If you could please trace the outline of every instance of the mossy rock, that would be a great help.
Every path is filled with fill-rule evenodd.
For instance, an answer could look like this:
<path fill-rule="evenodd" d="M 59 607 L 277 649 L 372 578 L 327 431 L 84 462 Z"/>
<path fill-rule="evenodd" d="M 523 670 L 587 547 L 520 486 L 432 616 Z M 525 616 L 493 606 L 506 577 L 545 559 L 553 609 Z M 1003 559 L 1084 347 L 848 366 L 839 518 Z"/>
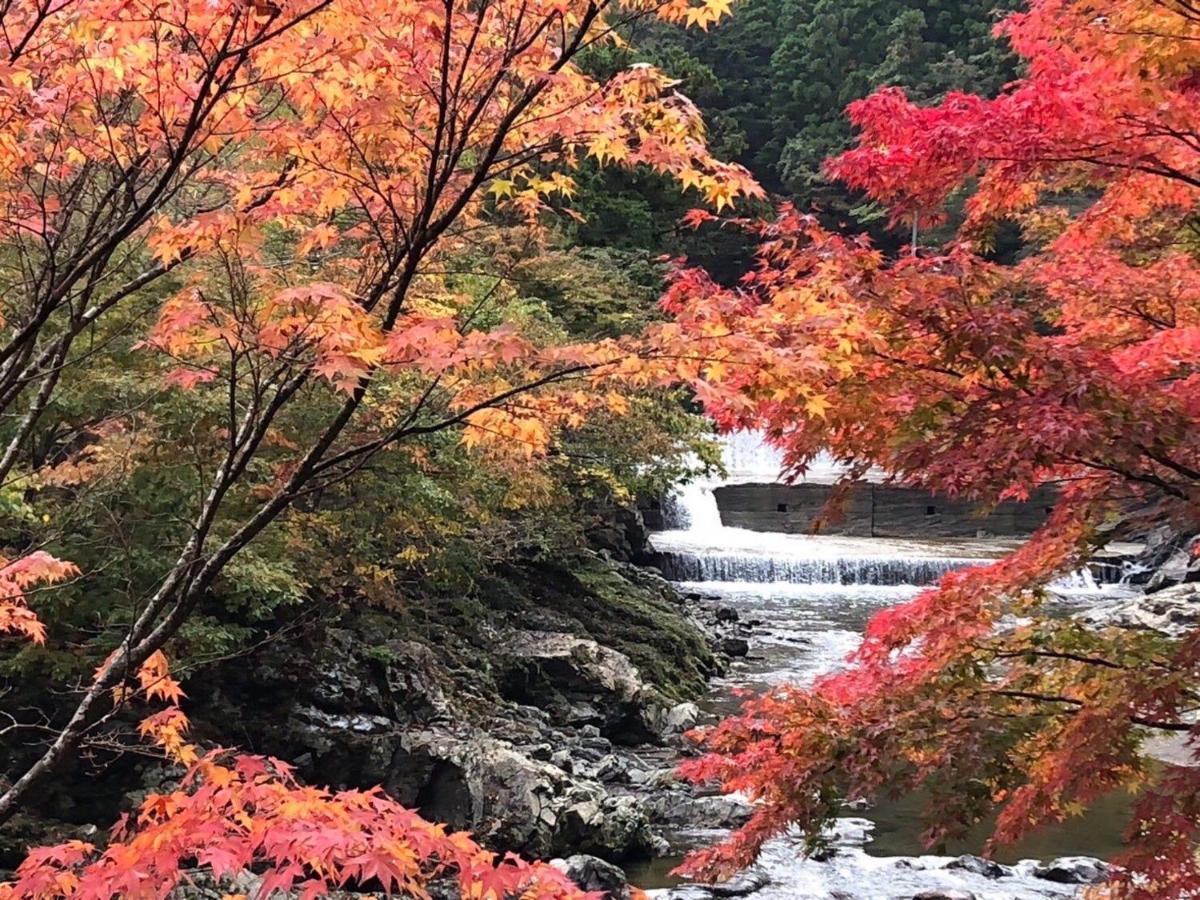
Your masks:
<path fill-rule="evenodd" d="M 719 665 L 704 634 L 687 613 L 676 593 L 666 582 L 632 566 L 611 561 L 590 552 L 559 562 L 543 562 L 504 567 L 486 587 L 496 609 L 508 613 L 514 624 L 575 633 L 623 653 L 637 666 L 643 678 L 674 700 L 690 699 L 700 694 Z"/>

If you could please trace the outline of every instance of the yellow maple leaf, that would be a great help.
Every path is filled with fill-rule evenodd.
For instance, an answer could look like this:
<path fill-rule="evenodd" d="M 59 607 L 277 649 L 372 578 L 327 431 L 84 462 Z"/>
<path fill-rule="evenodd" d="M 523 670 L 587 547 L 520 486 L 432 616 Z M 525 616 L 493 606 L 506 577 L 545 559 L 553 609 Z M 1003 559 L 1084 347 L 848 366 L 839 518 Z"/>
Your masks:
<path fill-rule="evenodd" d="M 822 395 L 812 395 L 805 401 L 805 409 L 808 414 L 823 419 L 830 404 L 827 398 Z"/>

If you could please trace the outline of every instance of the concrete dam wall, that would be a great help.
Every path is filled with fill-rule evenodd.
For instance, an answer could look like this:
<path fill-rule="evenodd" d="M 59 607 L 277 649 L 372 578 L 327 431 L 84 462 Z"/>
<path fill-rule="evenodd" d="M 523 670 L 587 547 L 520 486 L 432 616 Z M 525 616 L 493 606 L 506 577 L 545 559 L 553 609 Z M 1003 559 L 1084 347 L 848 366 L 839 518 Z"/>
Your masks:
<path fill-rule="evenodd" d="M 1029 535 L 1043 523 L 1055 499 L 1052 490 L 1039 491 L 1027 502 L 1006 502 L 983 514 L 974 504 L 951 500 L 916 489 L 865 483 L 854 486 L 844 506 L 841 520 L 823 523 L 820 533 L 861 537 L 915 538 L 949 538 L 987 536 L 1015 537 Z M 832 485 L 814 483 L 790 485 L 773 483 L 747 483 L 716 487 L 713 491 L 723 526 L 763 532 L 807 534 L 831 497 Z"/>
<path fill-rule="evenodd" d="M 808 534 L 832 495 L 835 483 L 847 474 L 845 467 L 826 455 L 815 459 L 801 479 L 794 481 L 784 475 L 782 454 L 755 432 L 739 432 L 722 437 L 723 476 L 697 481 L 682 488 L 685 493 L 708 493 L 709 526 L 788 534 Z M 936 496 L 923 490 L 883 484 L 886 474 L 873 470 L 849 492 L 840 520 L 823 522 L 819 533 L 856 537 L 906 538 L 1021 537 L 1030 535 L 1044 522 L 1055 499 L 1053 489 L 1042 489 L 1026 502 L 1007 502 L 985 512 L 974 504 Z M 669 498 L 665 506 L 651 501 L 643 510 L 647 525 L 653 530 L 687 527 L 678 517 L 678 498 Z"/>

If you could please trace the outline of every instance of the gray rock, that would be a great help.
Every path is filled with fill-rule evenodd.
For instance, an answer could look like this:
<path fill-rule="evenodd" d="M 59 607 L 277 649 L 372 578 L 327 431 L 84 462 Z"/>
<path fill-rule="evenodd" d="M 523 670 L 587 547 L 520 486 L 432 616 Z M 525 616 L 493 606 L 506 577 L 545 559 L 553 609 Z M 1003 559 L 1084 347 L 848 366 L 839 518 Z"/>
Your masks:
<path fill-rule="evenodd" d="M 1163 544 L 1149 561 L 1152 570 L 1146 582 L 1146 592 L 1152 593 L 1175 585 L 1200 581 L 1200 556 L 1196 551 L 1200 543 L 1200 535 L 1186 539 L 1181 536 L 1176 535 L 1172 541 Z"/>
<path fill-rule="evenodd" d="M 606 784 L 617 783 L 628 783 L 629 779 L 628 766 L 625 760 L 611 754 L 602 758 L 595 766 L 594 777 L 601 782 Z"/>
<path fill-rule="evenodd" d="M 403 803 L 419 808 L 426 816 L 455 828 L 470 830 L 481 842 L 542 858 L 577 849 L 618 857 L 646 851 L 652 844 L 646 811 L 633 798 L 611 797 L 599 782 L 569 774 L 561 766 L 533 759 L 506 742 L 481 734 L 465 737 L 435 730 L 402 735 L 392 763 L 396 773 L 388 790 Z"/>
<path fill-rule="evenodd" d="M 939 889 L 937 890 L 925 891 L 912 896 L 912 900 L 976 900 L 976 895 L 970 891 L 957 889 Z"/>
<path fill-rule="evenodd" d="M 381 660 L 390 701 L 394 706 L 393 715 L 425 723 L 445 721 L 454 717 L 454 711 L 442 688 L 450 680 L 442 662 L 429 646 L 412 641 L 391 640 L 377 648 L 376 658 Z"/>
<path fill-rule="evenodd" d="M 598 764 L 608 754 L 603 750 L 581 745 L 575 749 L 576 761 L 585 763 Z"/>
<path fill-rule="evenodd" d="M 360 713 L 339 714 L 329 713 L 314 707 L 302 706 L 294 709 L 293 714 L 298 720 L 316 728 L 364 734 L 376 734 L 392 731 L 396 728 L 396 723 L 387 717 Z"/>
<path fill-rule="evenodd" d="M 569 775 L 574 773 L 574 761 L 570 751 L 565 749 L 554 752 L 549 761 Z"/>
<path fill-rule="evenodd" d="M 753 807 L 733 797 L 721 795 L 695 797 L 689 792 L 677 790 L 652 796 L 645 801 L 645 807 L 654 822 L 667 825 L 706 829 L 730 829 L 739 827 L 747 821 L 753 812 Z"/>
<path fill-rule="evenodd" d="M 770 879 L 766 873 L 759 870 L 750 870 L 740 874 L 729 880 L 721 883 L 709 886 L 708 889 L 713 897 L 722 898 L 733 898 L 751 895 L 761 890 L 770 883 Z"/>
<path fill-rule="evenodd" d="M 624 654 L 590 640 L 569 634 L 540 631 L 524 631 L 507 634 L 496 664 L 497 681 L 506 699 L 538 706 L 565 723 L 581 726 L 581 733 L 592 727 L 600 734 L 625 744 L 636 744 L 658 739 L 655 722 L 665 701 L 656 689 L 644 683 L 637 669 Z"/>
<path fill-rule="evenodd" d="M 563 811 L 557 836 L 563 849 L 577 849 L 611 858 L 622 858 L 648 852 L 655 844 L 648 822 L 646 812 L 639 801 L 632 797 L 613 797 L 602 793 L 598 795 L 585 795 L 572 802 L 569 794 L 567 800 L 569 804 Z"/>
<path fill-rule="evenodd" d="M 1200 624 L 1200 583 L 1191 582 L 1171 586 L 1152 593 L 1087 611 L 1080 616 L 1080 620 L 1097 627 L 1113 626 L 1123 628 L 1155 631 L 1170 637 L 1178 637 Z"/>
<path fill-rule="evenodd" d="M 563 872 L 581 889 L 591 892 L 599 892 L 608 900 L 628 900 L 630 893 L 624 871 L 615 865 L 593 856 L 577 854 L 564 859 L 552 860 L 551 865 Z"/>
<path fill-rule="evenodd" d="M 720 644 L 720 650 L 728 656 L 737 657 L 744 657 L 748 655 L 750 648 L 749 643 L 746 639 L 739 637 L 726 637 L 721 639 Z"/>
<path fill-rule="evenodd" d="M 665 736 L 673 736 L 682 734 L 694 728 L 699 720 L 700 710 L 696 703 L 684 702 L 673 706 L 667 710 L 659 732 Z"/>
<path fill-rule="evenodd" d="M 1108 880 L 1112 874 L 1111 867 L 1102 861 L 1087 857 L 1064 857 L 1055 860 L 1046 865 L 1035 868 L 1032 874 L 1038 878 L 1060 884 L 1098 884 Z"/>
<path fill-rule="evenodd" d="M 599 736 L 584 737 L 580 741 L 580 746 L 584 747 L 604 753 L 609 753 L 612 749 L 612 742 L 606 738 Z"/>
<path fill-rule="evenodd" d="M 1011 870 L 994 861 L 971 855 L 963 855 L 954 860 L 946 866 L 950 869 L 956 869 L 989 878 L 999 878 L 1011 874 Z"/>
<path fill-rule="evenodd" d="M 1182 548 L 1173 554 L 1153 572 L 1146 584 L 1147 593 L 1152 593 L 1167 587 L 1181 583 L 1186 579 L 1191 559 L 1190 553 Z"/>

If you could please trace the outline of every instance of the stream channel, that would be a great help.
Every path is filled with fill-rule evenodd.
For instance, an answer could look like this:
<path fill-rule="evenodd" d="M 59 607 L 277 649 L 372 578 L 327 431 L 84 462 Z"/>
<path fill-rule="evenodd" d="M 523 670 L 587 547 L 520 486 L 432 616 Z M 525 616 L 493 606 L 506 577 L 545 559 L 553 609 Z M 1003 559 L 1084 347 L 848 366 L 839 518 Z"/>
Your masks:
<path fill-rule="evenodd" d="M 804 683 L 845 663 L 873 612 L 909 598 L 947 572 L 994 558 L 1013 546 L 1013 541 L 994 538 L 959 540 L 911 540 L 809 536 L 756 532 L 723 526 L 713 489 L 725 483 L 773 483 L 779 479 L 779 456 L 751 434 L 726 440 L 725 461 L 729 479 L 689 484 L 677 494 L 667 511 L 670 529 L 652 535 L 659 566 L 681 591 L 711 605 L 731 608 L 749 629 L 750 654 L 713 685 L 701 706 L 709 721 L 737 710 L 736 689 L 762 690 L 779 683 Z M 1063 881 L 1089 869 L 1086 857 L 1109 858 L 1119 850 L 1121 826 L 1130 801 L 1124 796 L 1107 797 L 1081 817 L 1041 832 L 994 857 L 1003 866 L 985 874 L 955 861 L 960 855 L 981 853 L 987 828 L 930 856 L 920 841 L 923 799 L 915 794 L 851 813 L 836 826 L 833 858 L 823 861 L 804 859 L 795 840 L 784 838 L 769 843 L 755 869 L 740 878 L 736 893 L 762 900 L 896 900 L 914 897 L 989 900 L 1076 896 L 1080 887 Z M 663 898 L 698 898 L 715 896 L 668 875 L 680 857 L 671 857 L 629 870 L 629 880 Z M 1053 586 L 1064 612 L 1121 592 L 1120 586 L 1099 586 L 1083 573 Z M 678 852 L 719 839 L 720 831 L 673 834 Z M 837 467 L 819 465 L 807 475 L 812 480 L 834 481 Z"/>

